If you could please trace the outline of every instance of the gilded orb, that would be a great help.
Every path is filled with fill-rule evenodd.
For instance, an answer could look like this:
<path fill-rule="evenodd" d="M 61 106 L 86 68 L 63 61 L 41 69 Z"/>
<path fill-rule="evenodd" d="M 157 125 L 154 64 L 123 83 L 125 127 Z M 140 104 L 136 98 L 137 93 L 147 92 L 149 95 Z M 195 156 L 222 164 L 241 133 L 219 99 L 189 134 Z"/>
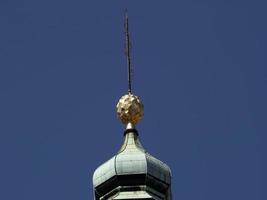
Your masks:
<path fill-rule="evenodd" d="M 129 94 L 122 96 L 117 104 L 116 109 L 117 107 L 117 115 L 120 120 L 125 124 L 132 123 L 133 125 L 137 124 L 139 120 L 143 117 L 144 113 L 144 107 L 139 98 L 136 96 L 129 93 Z"/>

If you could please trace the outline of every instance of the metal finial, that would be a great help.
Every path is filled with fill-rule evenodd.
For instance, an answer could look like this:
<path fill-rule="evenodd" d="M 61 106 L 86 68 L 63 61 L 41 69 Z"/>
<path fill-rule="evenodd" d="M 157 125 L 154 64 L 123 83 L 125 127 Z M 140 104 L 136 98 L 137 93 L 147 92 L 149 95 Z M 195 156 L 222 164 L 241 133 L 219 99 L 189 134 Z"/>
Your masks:
<path fill-rule="evenodd" d="M 116 109 L 117 107 L 117 115 L 120 120 L 125 124 L 131 123 L 133 125 L 137 124 L 142 118 L 144 114 L 144 107 L 140 99 L 136 96 L 132 94 L 127 94 L 123 96 L 122 96 L 117 104 Z"/>
<path fill-rule="evenodd" d="M 117 107 L 117 115 L 120 120 L 125 124 L 127 125 L 126 129 L 129 129 L 129 127 L 132 127 L 140 121 L 144 114 L 144 107 L 142 103 L 138 97 L 132 94 L 131 81 L 131 70 L 130 47 L 129 31 L 128 24 L 128 20 L 127 11 L 125 14 L 125 34 L 126 38 L 125 53 L 127 58 L 128 70 L 128 94 L 122 96 L 117 104 L 116 109 Z"/>
<path fill-rule="evenodd" d="M 125 34 L 126 38 L 124 39 L 126 39 L 125 48 L 125 52 L 127 60 L 128 70 L 128 93 L 132 94 L 132 87 L 131 82 L 132 76 L 131 78 L 132 74 L 131 64 L 130 49 L 130 45 L 131 47 L 130 41 L 129 30 L 128 19 L 127 10 L 125 13 Z"/>

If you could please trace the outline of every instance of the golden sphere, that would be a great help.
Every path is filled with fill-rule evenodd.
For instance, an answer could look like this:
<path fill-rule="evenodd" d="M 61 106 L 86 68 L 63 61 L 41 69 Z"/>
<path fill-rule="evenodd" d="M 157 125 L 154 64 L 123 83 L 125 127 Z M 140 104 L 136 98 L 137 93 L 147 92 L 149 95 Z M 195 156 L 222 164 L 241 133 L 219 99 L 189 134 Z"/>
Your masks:
<path fill-rule="evenodd" d="M 136 96 L 129 93 L 129 94 L 122 96 L 117 104 L 116 109 L 117 107 L 117 115 L 120 120 L 125 124 L 132 123 L 133 125 L 137 124 L 139 120 L 143 117 L 144 113 L 144 107 L 139 98 Z"/>

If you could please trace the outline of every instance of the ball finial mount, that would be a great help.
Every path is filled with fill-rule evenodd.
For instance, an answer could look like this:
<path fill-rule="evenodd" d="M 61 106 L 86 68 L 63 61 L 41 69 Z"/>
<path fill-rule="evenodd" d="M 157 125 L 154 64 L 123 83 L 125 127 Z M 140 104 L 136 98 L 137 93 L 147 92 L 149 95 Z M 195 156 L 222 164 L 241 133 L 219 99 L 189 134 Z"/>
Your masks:
<path fill-rule="evenodd" d="M 117 114 L 118 118 L 122 121 L 122 123 L 126 124 L 126 125 L 130 123 L 134 125 L 135 125 L 140 121 L 144 114 L 144 107 L 139 98 L 139 97 L 136 96 L 130 93 L 128 93 L 120 98 L 119 102 L 118 102 L 116 107 L 117 109 Z"/>

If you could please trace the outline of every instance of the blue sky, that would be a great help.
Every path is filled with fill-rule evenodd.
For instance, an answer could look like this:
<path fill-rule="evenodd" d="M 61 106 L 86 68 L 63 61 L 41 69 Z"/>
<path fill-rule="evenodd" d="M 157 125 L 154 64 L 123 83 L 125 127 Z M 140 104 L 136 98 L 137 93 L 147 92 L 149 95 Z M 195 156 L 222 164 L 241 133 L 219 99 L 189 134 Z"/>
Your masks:
<path fill-rule="evenodd" d="M 204 200 L 261 200 L 266 199 L 266 120 L 267 52 L 266 1 L 215 1 L 207 0 L 153 1 L 130 1 L 48 0 L 44 1 L 28 0 L 1 1 L 0 6 L 0 161 L 0 199 L 11 200 L 15 199 L 30 200 L 62 199 L 67 200 L 80 199 L 93 199 L 91 178 L 95 168 L 116 153 L 122 143 L 124 128 L 115 116 L 115 106 L 118 100 L 127 90 L 126 61 L 124 55 L 123 17 L 125 8 L 128 8 L 132 43 L 133 73 L 133 92 L 141 98 L 145 106 L 145 116 L 138 126 L 141 142 L 150 153 L 168 164 L 172 168 L 173 183 L 172 187 L 174 199 L 191 200 L 195 199 Z"/>

